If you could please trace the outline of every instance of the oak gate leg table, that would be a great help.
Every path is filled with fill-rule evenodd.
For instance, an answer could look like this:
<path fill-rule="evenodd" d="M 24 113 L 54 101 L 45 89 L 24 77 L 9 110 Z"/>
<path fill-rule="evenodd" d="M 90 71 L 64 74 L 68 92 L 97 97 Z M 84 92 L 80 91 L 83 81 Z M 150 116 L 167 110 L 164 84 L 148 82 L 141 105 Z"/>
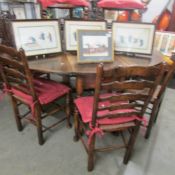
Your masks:
<path fill-rule="evenodd" d="M 69 53 L 65 53 L 60 55 L 49 58 L 46 58 L 38 60 L 29 61 L 29 66 L 31 70 L 44 73 L 56 73 L 63 76 L 65 82 L 69 83 L 71 77 L 76 77 L 76 88 L 77 96 L 81 96 L 82 93 L 84 89 L 92 88 L 94 87 L 94 83 L 96 70 L 96 65 L 99 63 L 85 63 L 81 64 L 77 63 L 77 56 L 74 54 Z M 160 52 L 154 51 L 152 55 L 150 56 L 137 55 L 132 57 L 130 56 L 119 55 L 115 55 L 115 57 L 114 62 L 108 63 L 104 63 L 104 68 L 107 69 L 119 66 L 132 66 L 136 65 L 145 66 L 155 65 L 163 61 L 163 57 Z"/>

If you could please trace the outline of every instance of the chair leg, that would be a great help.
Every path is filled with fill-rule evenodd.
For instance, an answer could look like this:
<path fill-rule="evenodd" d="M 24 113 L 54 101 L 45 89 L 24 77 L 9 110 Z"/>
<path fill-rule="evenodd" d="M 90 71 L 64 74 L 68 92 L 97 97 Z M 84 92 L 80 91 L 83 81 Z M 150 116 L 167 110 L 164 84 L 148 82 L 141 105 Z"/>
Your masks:
<path fill-rule="evenodd" d="M 159 112 L 162 104 L 163 99 L 159 102 L 156 112 L 154 119 L 154 123 L 156 123 Z"/>
<path fill-rule="evenodd" d="M 95 140 L 95 135 L 93 135 L 91 142 L 89 146 L 88 153 L 88 171 L 92 171 L 94 168 L 94 154 Z"/>
<path fill-rule="evenodd" d="M 12 104 L 15 116 L 15 119 L 18 131 L 22 131 L 23 129 L 23 128 L 20 116 L 19 109 L 18 108 L 16 98 L 15 100 L 12 96 L 11 98 Z"/>
<path fill-rule="evenodd" d="M 41 112 L 38 106 L 35 108 L 36 122 L 37 129 L 38 139 L 39 145 L 43 145 L 44 143 L 43 133 L 42 128 L 42 127 Z"/>
<path fill-rule="evenodd" d="M 70 93 L 66 95 L 66 111 L 67 123 L 67 127 L 70 128 L 72 127 L 70 120 Z"/>
<path fill-rule="evenodd" d="M 130 137 L 127 147 L 124 157 L 123 162 L 125 164 L 127 164 L 131 156 L 133 150 L 137 135 L 139 130 L 139 126 L 136 126 L 133 130 Z"/>
<path fill-rule="evenodd" d="M 79 115 L 77 108 L 75 106 L 74 115 L 74 130 L 75 134 L 74 137 L 74 141 L 78 141 L 79 139 L 79 132 L 78 134 L 79 131 L 79 126 L 80 128 L 79 123 L 78 117 Z"/>
<path fill-rule="evenodd" d="M 152 128 L 157 114 L 158 112 L 158 107 L 159 109 L 158 105 L 159 107 L 158 103 L 154 103 L 153 106 L 153 107 L 150 117 L 148 125 L 146 131 L 145 135 L 145 139 L 148 139 L 151 133 Z"/>

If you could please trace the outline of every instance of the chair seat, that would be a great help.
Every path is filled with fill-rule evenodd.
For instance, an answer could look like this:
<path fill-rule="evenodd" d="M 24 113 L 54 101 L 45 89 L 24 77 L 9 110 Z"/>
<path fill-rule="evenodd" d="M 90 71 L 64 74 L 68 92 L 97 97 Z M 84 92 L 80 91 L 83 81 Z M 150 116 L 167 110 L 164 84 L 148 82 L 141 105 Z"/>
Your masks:
<path fill-rule="evenodd" d="M 86 97 L 82 97 L 78 98 L 74 101 L 81 115 L 82 119 L 83 122 L 86 123 L 91 122 L 92 118 L 92 114 L 93 108 L 94 97 L 92 96 L 88 96 Z M 143 119 L 139 116 L 134 115 L 132 116 L 125 117 L 111 118 L 106 118 L 98 119 L 98 124 L 105 125 L 118 124 L 130 122 L 136 120 L 141 120 Z M 113 114 L 118 113 L 122 113 L 131 112 L 134 110 L 132 109 L 126 109 L 122 110 L 115 110 L 110 112 L 111 113 Z M 98 116 L 100 116 L 100 117 L 106 114 L 110 114 L 108 110 L 98 111 Z M 103 102 L 99 103 L 100 106 L 105 107 L 103 106 L 107 106 L 111 103 L 108 101 Z M 122 102 L 123 104 L 128 102 Z M 121 102 L 117 102 L 120 103 L 121 105 Z"/>
<path fill-rule="evenodd" d="M 97 3 L 98 7 L 105 8 L 112 8 L 127 9 L 144 9 L 145 7 L 143 3 L 137 0 L 102 0 Z"/>
<path fill-rule="evenodd" d="M 40 104 L 47 104 L 60 97 L 64 95 L 70 91 L 70 88 L 62 84 L 56 82 L 52 80 L 48 80 L 43 78 L 36 78 L 38 79 L 34 79 L 34 88 L 38 97 Z M 33 99 L 32 96 L 25 93 L 14 88 L 13 87 L 12 91 L 14 94 L 16 96 L 23 99 L 27 104 L 29 104 L 33 103 Z"/>

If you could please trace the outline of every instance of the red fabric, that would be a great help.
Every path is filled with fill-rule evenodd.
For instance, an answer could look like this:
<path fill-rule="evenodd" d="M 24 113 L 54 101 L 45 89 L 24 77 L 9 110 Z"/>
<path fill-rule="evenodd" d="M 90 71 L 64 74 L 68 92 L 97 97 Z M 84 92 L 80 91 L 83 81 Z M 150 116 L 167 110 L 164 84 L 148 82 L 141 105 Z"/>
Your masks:
<path fill-rule="evenodd" d="M 47 8 L 49 6 L 59 3 L 63 3 L 70 4 L 74 6 L 89 6 L 89 3 L 85 0 L 38 0 L 38 2 L 40 2 L 42 4 L 43 8 Z"/>
<path fill-rule="evenodd" d="M 112 8 L 131 9 L 131 8 L 134 9 L 144 9 L 145 7 L 145 5 L 141 2 L 139 1 L 141 0 L 102 0 L 98 2 L 97 5 L 98 7 L 105 8 L 105 7 L 108 8 Z"/>
<path fill-rule="evenodd" d="M 102 129 L 98 127 L 98 124 L 93 128 L 90 122 L 89 127 L 91 130 L 87 130 L 86 133 L 86 134 L 88 137 L 88 146 L 91 142 L 92 138 L 96 133 L 99 137 L 101 137 L 105 134 L 104 133 Z"/>
<path fill-rule="evenodd" d="M 85 0 L 62 0 L 66 2 L 63 3 L 73 4 L 71 5 L 78 6 L 89 6 L 89 2 L 88 2 Z"/>
<path fill-rule="evenodd" d="M 70 88 L 62 84 L 58 83 L 54 81 L 41 78 L 36 78 L 38 79 L 34 79 L 34 86 L 36 93 L 37 96 L 40 103 L 41 104 L 47 104 L 58 98 L 62 96 L 71 90 L 70 89 Z M 25 103 L 27 103 L 31 108 L 32 114 L 34 118 L 34 106 L 36 102 L 36 101 L 33 100 L 32 96 L 28 95 L 21 91 L 14 88 L 8 90 L 4 84 L 4 91 L 7 92 L 11 92 L 15 95 L 23 99 Z"/>
<path fill-rule="evenodd" d="M 81 115 L 83 122 L 86 123 L 91 122 L 92 118 L 93 104 L 94 98 L 93 96 L 90 96 L 86 97 L 82 97 L 78 98 L 74 101 Z M 133 115 L 133 116 L 124 117 L 114 118 L 109 119 L 111 118 L 98 119 L 98 124 L 119 124 L 129 122 L 135 120 L 145 120 L 143 119 L 142 119 L 138 116 Z M 111 112 L 111 114 L 122 113 L 134 111 L 131 109 L 124 109 L 122 110 L 116 110 Z M 98 111 L 98 116 L 102 116 L 110 112 L 108 110 Z M 106 101 L 104 102 L 102 102 L 98 105 L 103 106 L 108 106 L 110 102 Z M 123 103 L 128 103 L 126 102 L 122 102 Z M 121 105 L 121 101 L 120 103 Z"/>
<path fill-rule="evenodd" d="M 43 8 L 47 8 L 49 6 L 53 5 L 57 3 L 62 3 L 62 0 L 39 0 L 37 1 L 41 3 Z"/>

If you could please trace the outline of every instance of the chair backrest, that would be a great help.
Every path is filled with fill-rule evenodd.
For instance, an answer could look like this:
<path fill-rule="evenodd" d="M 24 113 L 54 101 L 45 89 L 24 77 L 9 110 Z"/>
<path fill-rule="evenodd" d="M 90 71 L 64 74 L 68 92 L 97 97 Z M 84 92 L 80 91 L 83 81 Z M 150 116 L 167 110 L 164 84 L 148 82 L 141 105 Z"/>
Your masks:
<path fill-rule="evenodd" d="M 30 95 L 32 96 L 35 101 L 36 99 L 36 95 L 34 89 L 33 80 L 32 75 L 29 69 L 28 62 L 27 64 L 27 59 L 23 50 L 17 51 L 16 49 L 2 45 L 0 45 L 0 72 L 3 80 L 5 84 L 6 88 L 10 90 L 14 88 L 23 92 L 26 94 Z"/>
<path fill-rule="evenodd" d="M 110 118 L 127 117 L 135 115 L 136 116 L 142 117 L 145 112 L 147 106 L 155 90 L 157 85 L 159 84 L 164 73 L 164 67 L 163 63 L 158 66 L 142 67 L 138 66 L 130 67 L 119 67 L 114 69 L 108 70 L 104 70 L 102 63 L 97 66 L 97 71 L 96 80 L 94 100 L 92 119 L 92 126 L 96 126 L 96 120 L 102 118 Z M 99 115 L 100 111 L 105 111 L 110 111 L 104 115 Z M 105 93 L 107 95 L 100 95 Z M 101 105 L 102 103 L 108 105 Z"/>

